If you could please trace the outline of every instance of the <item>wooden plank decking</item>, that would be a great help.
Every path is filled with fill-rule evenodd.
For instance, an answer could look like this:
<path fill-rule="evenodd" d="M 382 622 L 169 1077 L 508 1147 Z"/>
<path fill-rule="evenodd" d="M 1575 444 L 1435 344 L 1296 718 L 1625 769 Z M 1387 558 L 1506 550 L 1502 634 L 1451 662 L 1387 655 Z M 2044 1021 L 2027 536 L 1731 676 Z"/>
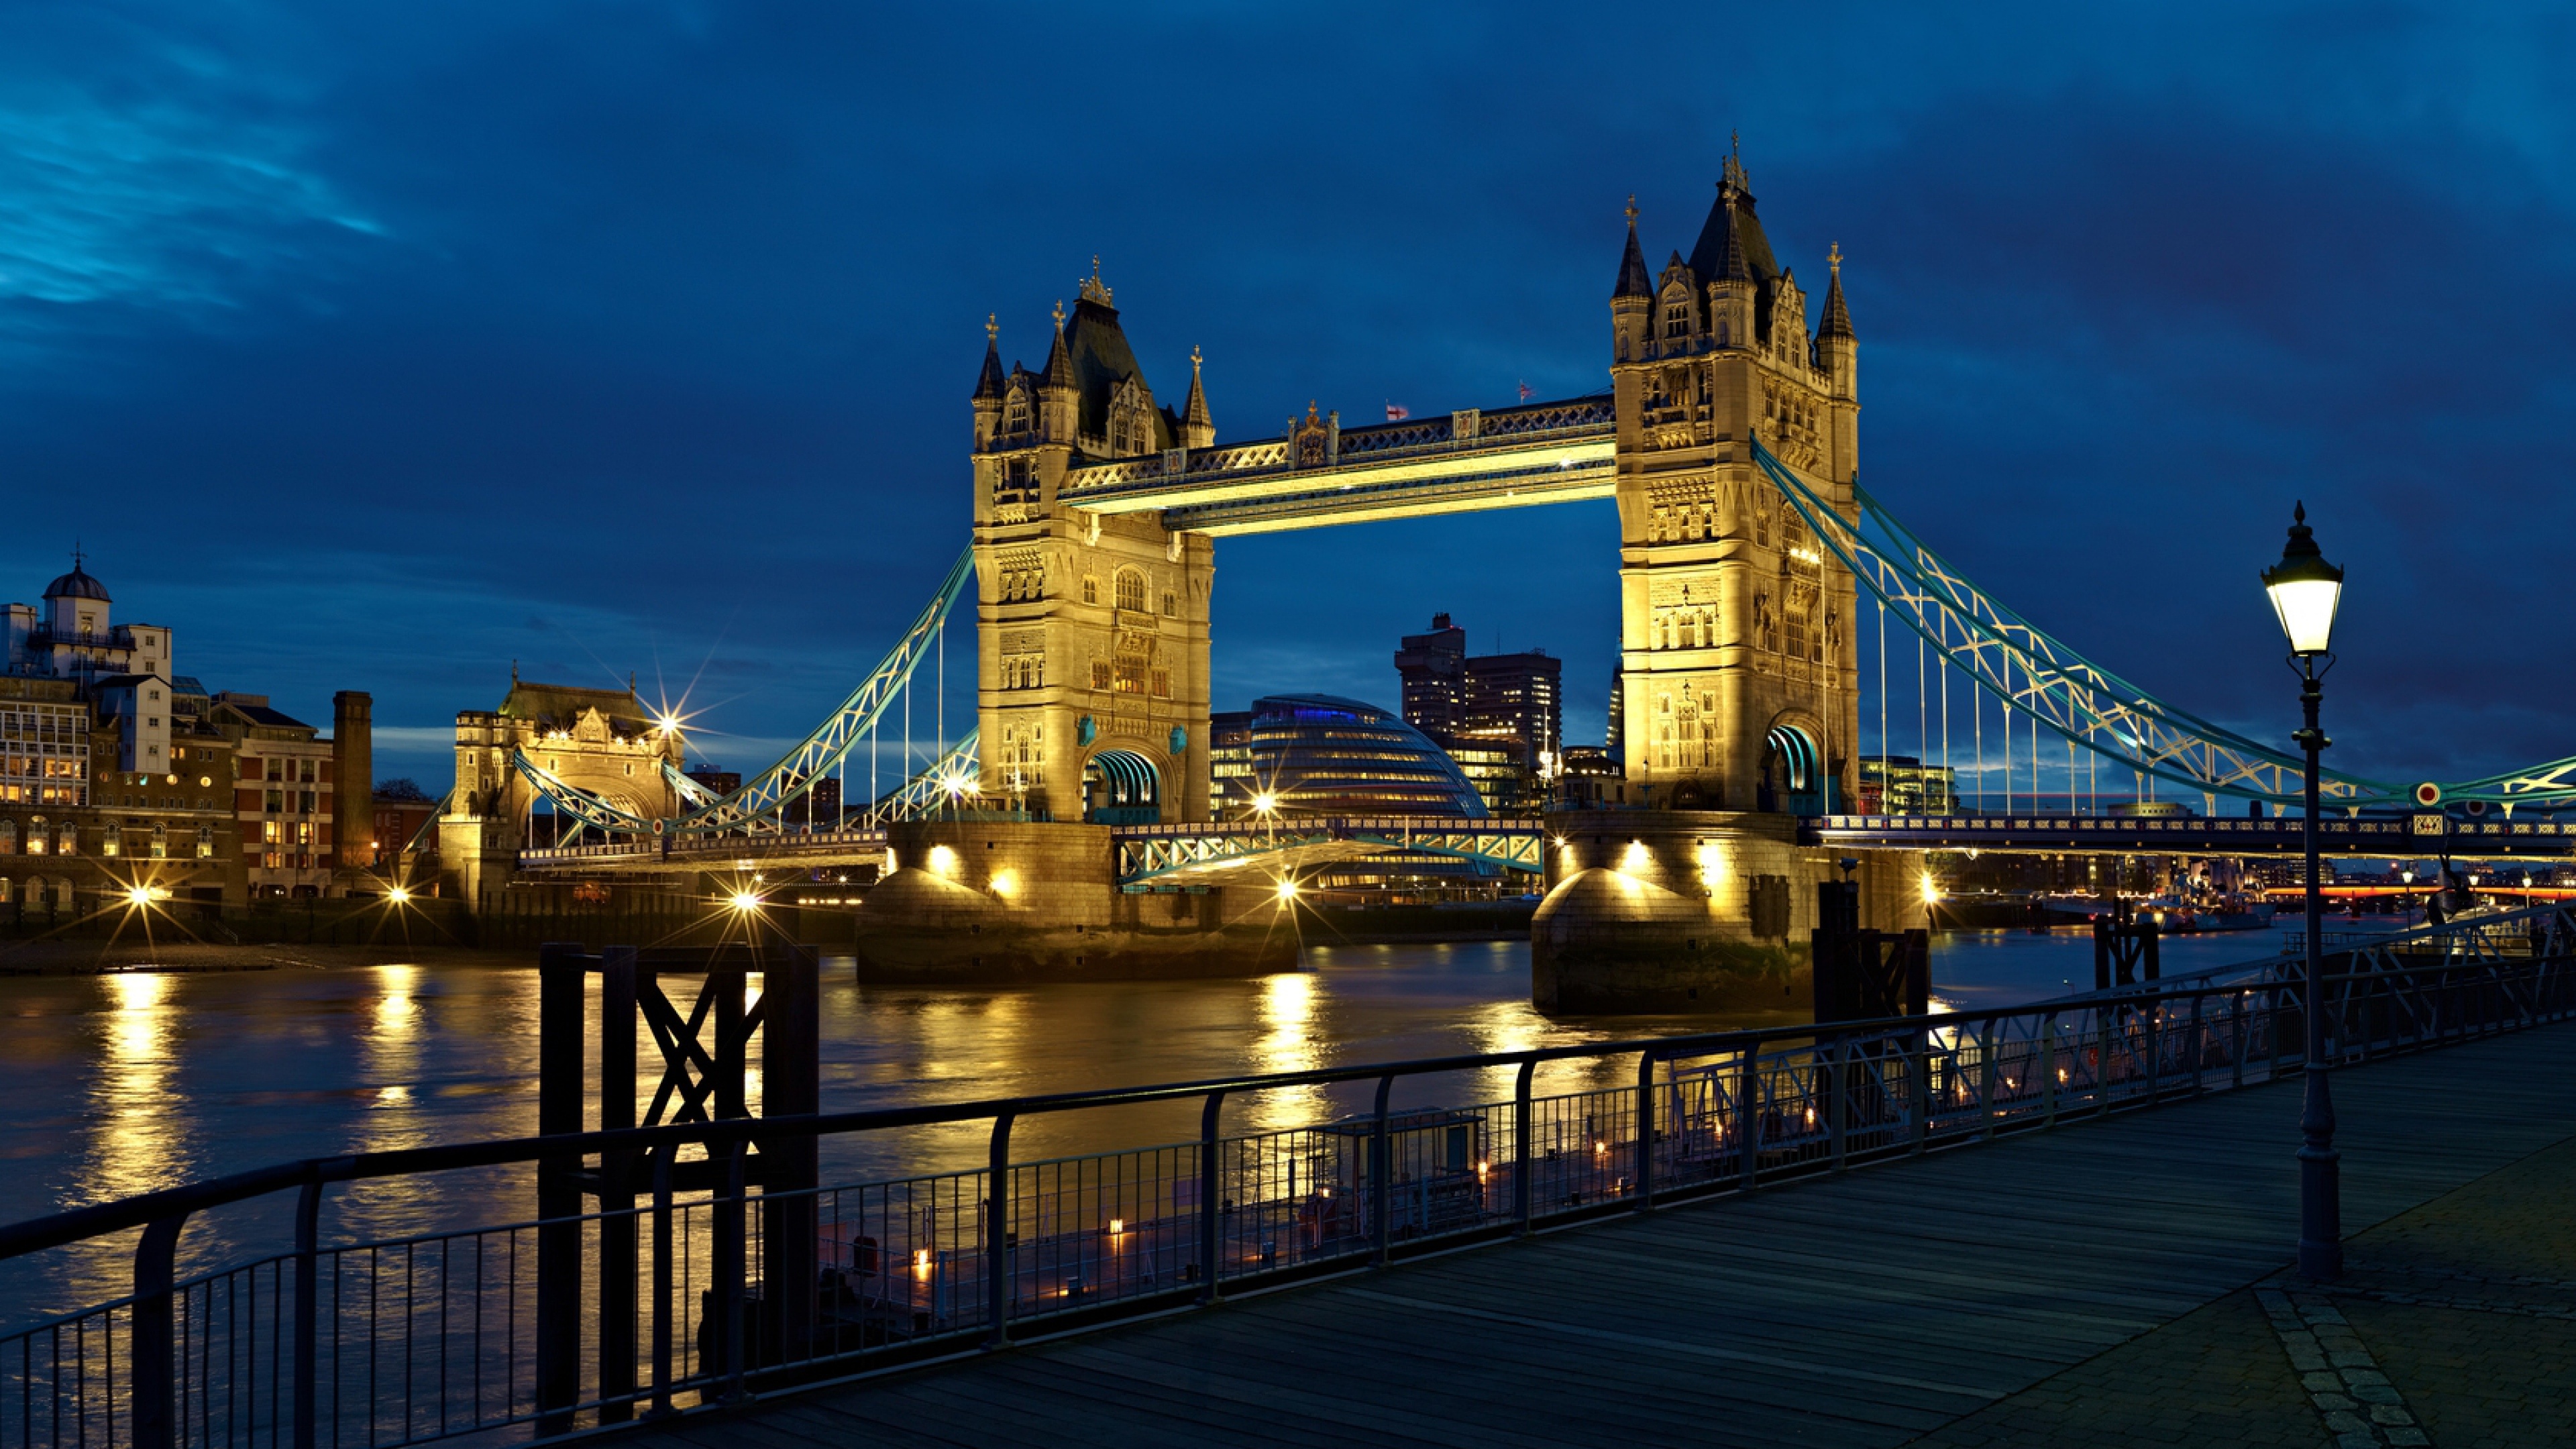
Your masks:
<path fill-rule="evenodd" d="M 1915 1160 L 1587 1225 L 1243 1299 L 1226 1305 L 812 1391 L 640 1431 L 658 1449 L 805 1449 L 849 1445 L 1246 1445 L 1901 1444 L 2284 1268 L 2293 1253 L 2296 1085 L 2227 1093 Z M 2346 1232 L 2356 1232 L 2575 1134 L 2576 1023 L 2371 1064 L 2337 1076 Z"/>

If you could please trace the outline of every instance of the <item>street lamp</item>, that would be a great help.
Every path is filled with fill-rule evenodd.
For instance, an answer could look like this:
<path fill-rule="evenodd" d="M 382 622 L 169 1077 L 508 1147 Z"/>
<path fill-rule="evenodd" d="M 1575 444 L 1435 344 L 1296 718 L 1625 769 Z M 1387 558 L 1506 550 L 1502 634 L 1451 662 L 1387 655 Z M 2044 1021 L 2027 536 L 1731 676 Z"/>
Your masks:
<path fill-rule="evenodd" d="M 2298 1256 L 2300 1273 L 2314 1280 L 2341 1276 L 2339 1154 L 2332 1144 L 2335 1124 L 2328 1077 L 2323 989 L 2322 908 L 2318 858 L 2319 754 L 2329 743 L 2319 727 L 2322 668 L 2331 669 L 2330 643 L 2344 572 L 2324 559 L 2305 522 L 2303 504 L 2296 509 L 2281 562 L 2263 573 L 2263 580 L 2290 647 L 2292 666 L 2302 680 L 2303 727 L 2294 737 L 2304 752 L 2305 962 L 2306 1042 L 2303 1067 L 2304 1092 L 2300 1118 L 2301 1218 Z"/>

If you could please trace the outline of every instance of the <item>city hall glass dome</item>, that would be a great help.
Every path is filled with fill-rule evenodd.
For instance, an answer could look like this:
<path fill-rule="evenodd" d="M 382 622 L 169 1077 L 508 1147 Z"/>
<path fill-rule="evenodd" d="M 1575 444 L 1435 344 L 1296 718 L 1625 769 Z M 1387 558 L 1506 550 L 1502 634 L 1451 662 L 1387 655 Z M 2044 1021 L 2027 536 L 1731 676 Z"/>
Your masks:
<path fill-rule="evenodd" d="M 1300 694 L 1265 697 L 1254 702 L 1250 724 L 1250 774 L 1227 781 L 1229 815 L 1251 811 L 1254 795 L 1267 790 L 1282 816 L 1422 815 L 1483 818 L 1488 813 L 1480 793 L 1446 752 L 1396 714 L 1362 702 L 1330 695 Z"/>

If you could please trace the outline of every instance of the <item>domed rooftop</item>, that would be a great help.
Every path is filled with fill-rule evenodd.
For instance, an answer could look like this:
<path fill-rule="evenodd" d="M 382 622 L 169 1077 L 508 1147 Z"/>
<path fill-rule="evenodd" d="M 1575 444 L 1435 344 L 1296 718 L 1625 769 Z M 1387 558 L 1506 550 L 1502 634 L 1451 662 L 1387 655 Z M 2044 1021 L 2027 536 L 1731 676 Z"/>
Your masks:
<path fill-rule="evenodd" d="M 69 573 L 57 578 L 48 585 L 43 596 L 48 600 L 63 598 L 89 599 L 104 602 L 113 602 L 103 583 L 87 574 L 76 557 L 75 568 Z"/>

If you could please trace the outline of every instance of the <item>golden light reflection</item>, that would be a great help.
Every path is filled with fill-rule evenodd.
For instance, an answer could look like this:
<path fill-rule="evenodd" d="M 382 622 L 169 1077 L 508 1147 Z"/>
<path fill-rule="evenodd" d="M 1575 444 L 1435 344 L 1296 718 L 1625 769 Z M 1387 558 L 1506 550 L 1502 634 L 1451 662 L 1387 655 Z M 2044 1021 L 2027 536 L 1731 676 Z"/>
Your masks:
<path fill-rule="evenodd" d="M 126 972 L 101 978 L 106 998 L 103 1025 L 104 1058 L 91 1093 L 92 1126 L 80 1197 L 93 1202 L 155 1190 L 188 1180 L 194 1169 L 177 1124 L 170 1091 L 175 1064 L 173 978 L 156 972 Z"/>
<path fill-rule="evenodd" d="M 1325 1064 L 1316 1031 L 1320 988 L 1314 974 L 1293 970 L 1261 978 L 1257 1006 L 1262 1033 L 1253 1044 L 1252 1070 L 1257 1073 L 1287 1073 L 1311 1070 Z M 1246 1113 L 1261 1131 L 1319 1121 L 1330 1107 L 1321 1087 L 1301 1086 L 1262 1093 L 1247 1100 Z"/>

